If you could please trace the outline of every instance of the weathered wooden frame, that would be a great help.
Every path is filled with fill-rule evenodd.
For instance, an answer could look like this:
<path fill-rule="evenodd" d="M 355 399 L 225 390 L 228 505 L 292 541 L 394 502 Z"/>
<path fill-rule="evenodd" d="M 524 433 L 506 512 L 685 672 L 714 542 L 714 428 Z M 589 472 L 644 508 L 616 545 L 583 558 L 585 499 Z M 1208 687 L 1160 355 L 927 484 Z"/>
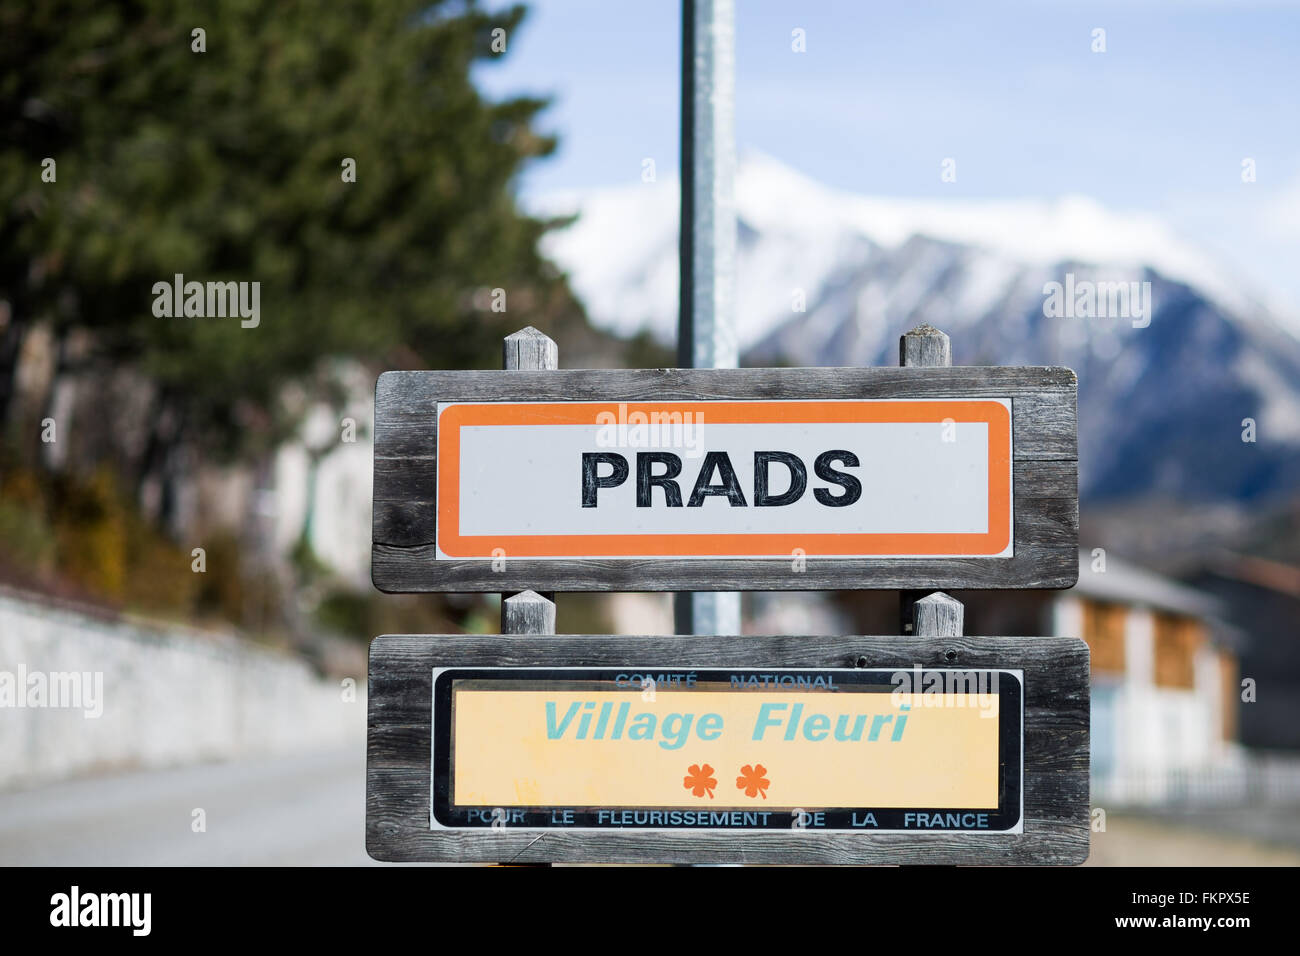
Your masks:
<path fill-rule="evenodd" d="M 375 639 L 370 648 L 367 749 L 366 844 L 370 856 L 381 861 L 705 863 L 947 864 L 1068 865 L 1082 863 L 1089 854 L 1089 653 L 1086 643 L 1076 638 L 937 637 L 673 637 L 555 636 L 537 637 L 390 635 Z M 505 829 L 430 830 L 432 670 L 442 666 L 631 666 L 642 667 L 927 667 L 1020 669 L 1024 673 L 1023 833 L 906 833 L 719 831 L 512 830 Z"/>
<path fill-rule="evenodd" d="M 1067 588 L 1078 581 L 1077 379 L 1072 369 L 1052 367 L 875 367 L 869 368 L 472 371 L 387 372 L 379 377 L 376 390 L 373 508 L 372 580 L 377 588 L 387 592 L 757 590 L 1029 588 Z M 789 559 L 506 559 L 498 571 L 488 561 L 435 559 L 437 402 L 643 401 L 980 398 L 1009 397 L 1012 403 L 1013 556 L 1009 558 L 851 558 L 808 556 L 804 571 L 793 573 Z"/>

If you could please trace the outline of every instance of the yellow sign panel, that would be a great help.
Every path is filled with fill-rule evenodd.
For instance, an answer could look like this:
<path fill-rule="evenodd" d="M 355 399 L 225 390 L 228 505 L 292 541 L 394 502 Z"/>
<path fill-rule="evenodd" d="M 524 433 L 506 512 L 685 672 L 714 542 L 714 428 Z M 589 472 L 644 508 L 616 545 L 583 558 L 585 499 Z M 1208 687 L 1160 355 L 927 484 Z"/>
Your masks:
<path fill-rule="evenodd" d="M 600 806 L 697 808 L 812 807 L 951 807 L 995 809 L 998 804 L 998 738 L 997 697 L 966 695 L 949 706 L 925 707 L 922 695 L 795 693 L 746 694 L 728 691 L 659 691 L 647 695 L 615 691 L 544 691 L 460 690 L 455 693 L 454 801 L 461 806 Z"/>
<path fill-rule="evenodd" d="M 639 674 L 597 668 L 444 670 L 435 673 L 433 807 L 434 826 L 779 827 L 805 815 L 814 825 L 835 828 L 1016 830 L 1020 827 L 1023 690 L 1018 672 L 917 669 L 894 672 L 859 670 L 757 672 L 741 670 Z"/>

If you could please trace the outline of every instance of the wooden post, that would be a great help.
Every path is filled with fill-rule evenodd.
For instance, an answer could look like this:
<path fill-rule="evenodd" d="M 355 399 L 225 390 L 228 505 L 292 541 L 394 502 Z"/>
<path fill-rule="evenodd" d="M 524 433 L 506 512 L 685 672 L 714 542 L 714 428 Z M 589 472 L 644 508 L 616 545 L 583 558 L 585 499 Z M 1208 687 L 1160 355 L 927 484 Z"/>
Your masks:
<path fill-rule="evenodd" d="M 501 618 L 501 633 L 519 635 L 554 635 L 556 624 L 556 606 L 553 600 L 532 590 L 527 590 L 508 597 L 502 601 Z"/>
<path fill-rule="evenodd" d="M 902 634 L 933 636 L 962 636 L 964 609 L 961 602 L 942 592 L 934 592 L 927 597 L 924 591 L 905 590 L 900 592 L 900 622 Z M 949 336 L 926 322 L 900 337 L 899 360 L 903 367 L 951 367 L 951 350 Z"/>
<path fill-rule="evenodd" d="M 961 602 L 942 592 L 934 592 L 912 603 L 912 633 L 919 637 L 958 637 L 963 635 L 964 607 Z"/>
<path fill-rule="evenodd" d="M 900 365 L 907 367 L 951 367 L 950 339 L 946 334 L 926 322 L 900 337 Z"/>
<path fill-rule="evenodd" d="M 556 631 L 556 609 L 553 592 L 546 593 L 528 590 L 503 598 L 501 608 L 501 634 L 533 634 L 554 635 Z M 503 339 L 503 365 L 506 370 L 554 370 L 558 368 L 558 347 L 554 340 L 533 327 L 529 326 Z"/>
<path fill-rule="evenodd" d="M 507 370 L 554 370 L 558 368 L 558 346 L 551 338 L 530 326 L 503 338 L 503 367 Z"/>

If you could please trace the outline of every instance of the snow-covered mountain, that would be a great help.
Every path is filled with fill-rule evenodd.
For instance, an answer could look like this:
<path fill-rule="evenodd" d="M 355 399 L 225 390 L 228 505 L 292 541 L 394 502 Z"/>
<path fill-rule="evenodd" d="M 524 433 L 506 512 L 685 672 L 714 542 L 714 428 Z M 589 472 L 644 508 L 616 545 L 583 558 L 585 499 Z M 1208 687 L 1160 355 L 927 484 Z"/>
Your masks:
<path fill-rule="evenodd" d="M 1150 217 L 1114 213 L 1085 198 L 1069 197 L 1054 201 L 914 201 L 858 196 L 828 189 L 763 155 L 743 158 L 737 179 L 738 246 L 737 321 L 745 364 L 896 365 L 898 335 L 925 320 L 950 333 L 956 364 L 1063 364 L 1080 375 L 1081 493 L 1095 500 L 1159 496 L 1181 500 L 1252 499 L 1300 492 L 1300 339 L 1258 298 L 1218 263 Z M 579 213 L 576 224 L 551 234 L 545 251 L 569 274 L 594 323 L 623 335 L 647 328 L 667 343 L 676 331 L 678 190 L 675 182 L 646 184 L 549 196 L 535 204 L 543 214 Z M 1070 278 L 1077 289 L 1086 283 L 1149 282 L 1152 308 L 1147 318 L 1070 318 L 1045 315 L 1045 287 Z M 1246 418 L 1254 419 L 1255 442 L 1242 441 Z"/>

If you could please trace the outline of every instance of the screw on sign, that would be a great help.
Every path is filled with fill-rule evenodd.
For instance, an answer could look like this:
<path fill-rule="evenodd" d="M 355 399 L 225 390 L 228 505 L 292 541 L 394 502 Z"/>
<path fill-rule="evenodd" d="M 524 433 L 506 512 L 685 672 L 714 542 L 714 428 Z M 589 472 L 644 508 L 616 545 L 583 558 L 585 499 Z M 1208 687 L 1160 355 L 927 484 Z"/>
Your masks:
<path fill-rule="evenodd" d="M 702 797 L 707 793 L 709 798 L 714 798 L 713 790 L 717 787 L 717 780 L 711 775 L 715 772 L 710 765 L 705 763 L 702 768 L 697 764 L 690 765 L 688 772 L 684 779 L 684 787 L 692 791 L 693 796 Z"/>

